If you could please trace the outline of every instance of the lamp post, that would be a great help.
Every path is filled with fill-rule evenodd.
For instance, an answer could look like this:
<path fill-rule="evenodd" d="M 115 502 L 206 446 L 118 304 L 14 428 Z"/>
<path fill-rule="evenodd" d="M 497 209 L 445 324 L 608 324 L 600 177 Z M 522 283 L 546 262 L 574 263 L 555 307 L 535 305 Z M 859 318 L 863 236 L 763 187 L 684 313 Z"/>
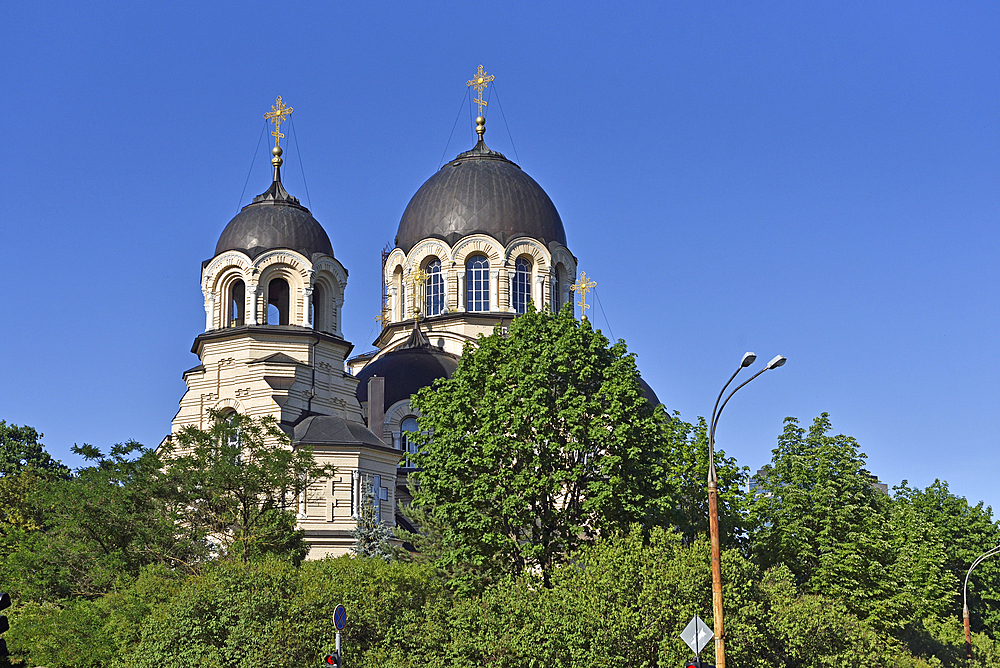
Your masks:
<path fill-rule="evenodd" d="M 780 355 L 775 357 L 761 370 L 730 393 L 720 407 L 719 403 L 723 395 L 740 370 L 753 364 L 757 356 L 750 351 L 743 355 L 740 365 L 721 390 L 714 407 L 709 427 L 709 462 L 708 485 L 712 572 L 714 634 L 716 650 L 716 668 L 725 668 L 724 634 L 719 532 L 718 521 L 718 480 L 714 462 L 714 434 L 718 420 L 724 407 L 736 392 L 766 371 L 784 365 L 787 359 Z"/>
<path fill-rule="evenodd" d="M 1000 544 L 998 546 L 989 550 L 981 555 L 973 562 L 968 571 L 963 586 L 963 621 L 965 637 L 965 645 L 967 658 L 972 660 L 971 641 L 970 618 L 969 609 L 967 603 L 967 587 L 969 578 L 973 569 L 981 562 L 987 558 L 1000 554 Z"/>

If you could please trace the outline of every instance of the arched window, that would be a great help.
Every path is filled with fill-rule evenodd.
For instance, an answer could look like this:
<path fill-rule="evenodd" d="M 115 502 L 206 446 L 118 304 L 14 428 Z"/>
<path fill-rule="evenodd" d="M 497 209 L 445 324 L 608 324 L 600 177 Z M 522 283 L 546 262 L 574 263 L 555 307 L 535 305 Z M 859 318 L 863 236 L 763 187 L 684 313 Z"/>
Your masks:
<path fill-rule="evenodd" d="M 322 285 L 318 283 L 313 286 L 311 306 L 311 323 L 314 330 L 325 330 L 328 326 L 326 320 L 326 292 Z"/>
<path fill-rule="evenodd" d="M 391 307 L 392 311 L 390 315 L 394 321 L 400 321 L 405 319 L 404 284 L 402 278 L 402 267 L 397 266 L 393 273 L 392 285 L 395 289 L 395 300 Z"/>
<path fill-rule="evenodd" d="M 224 326 L 235 327 L 242 326 L 245 321 L 244 315 L 245 305 L 245 285 L 243 280 L 238 279 L 230 286 L 228 303 Z"/>
<path fill-rule="evenodd" d="M 273 325 L 289 325 L 289 287 L 287 282 L 281 278 L 275 278 L 269 282 L 267 293 L 267 304 L 268 308 L 267 315 L 266 324 Z"/>
<path fill-rule="evenodd" d="M 521 314 L 526 313 L 528 305 L 531 301 L 531 283 L 532 265 L 530 261 L 523 257 L 516 259 L 513 284 L 512 299 L 512 305 L 516 313 Z"/>
<path fill-rule="evenodd" d="M 426 264 L 425 271 L 427 275 L 426 283 L 425 312 L 427 316 L 432 316 L 440 314 L 444 309 L 444 283 L 441 268 L 441 262 L 438 258 L 434 258 Z"/>
<path fill-rule="evenodd" d="M 471 312 L 480 311 L 488 311 L 490 306 L 489 271 L 489 262 L 485 256 L 477 255 L 469 258 L 466 263 L 466 310 Z"/>
<path fill-rule="evenodd" d="M 554 284 L 553 299 L 553 312 L 558 312 L 562 307 L 566 301 L 564 298 L 563 291 L 568 284 L 568 274 L 564 265 L 560 262 L 556 267 L 556 272 Z"/>
<path fill-rule="evenodd" d="M 406 417 L 401 424 L 401 433 L 400 444 L 402 451 L 408 455 L 416 452 L 416 444 L 412 442 L 411 434 L 419 432 L 419 427 L 416 418 L 412 417 Z M 413 466 L 408 457 L 405 459 L 405 467 Z"/>

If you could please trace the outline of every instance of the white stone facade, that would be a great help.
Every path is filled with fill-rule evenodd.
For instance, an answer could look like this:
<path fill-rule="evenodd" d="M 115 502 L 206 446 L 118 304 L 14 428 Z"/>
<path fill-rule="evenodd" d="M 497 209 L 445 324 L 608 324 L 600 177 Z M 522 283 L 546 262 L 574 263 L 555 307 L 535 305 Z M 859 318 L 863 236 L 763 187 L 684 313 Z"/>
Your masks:
<path fill-rule="evenodd" d="M 172 424 L 172 434 L 189 425 L 207 428 L 210 410 L 238 412 L 256 418 L 271 416 L 293 436 L 293 447 L 299 424 L 310 416 L 333 416 L 363 426 L 365 421 L 355 395 L 358 380 L 345 372 L 345 359 L 353 346 L 342 338 L 341 316 L 347 273 L 337 259 L 326 255 L 310 259 L 293 250 L 276 249 L 252 258 L 239 251 L 225 251 L 205 264 L 201 282 L 206 314 L 206 329 L 192 347 L 202 364 L 184 373 L 187 388 Z M 394 526 L 395 482 L 400 453 L 385 445 L 357 443 L 309 443 L 319 464 L 333 464 L 338 470 L 331 478 L 316 481 L 298 501 L 298 527 L 305 529 L 311 558 L 345 554 L 354 542 L 349 533 L 355 526 L 354 518 L 365 479 L 374 479 L 381 494 L 381 514 L 388 526 Z"/>

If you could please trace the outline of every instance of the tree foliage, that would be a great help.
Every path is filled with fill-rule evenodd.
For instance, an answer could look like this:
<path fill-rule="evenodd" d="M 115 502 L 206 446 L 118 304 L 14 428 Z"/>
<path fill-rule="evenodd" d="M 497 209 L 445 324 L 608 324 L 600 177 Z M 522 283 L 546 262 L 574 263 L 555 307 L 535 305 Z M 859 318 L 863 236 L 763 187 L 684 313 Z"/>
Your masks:
<path fill-rule="evenodd" d="M 89 460 L 90 465 L 82 467 L 69 478 L 40 478 L 26 472 L 19 476 L 31 482 L 30 504 L 34 518 L 33 523 L 10 529 L 3 538 L 5 555 L 3 574 L 9 586 L 17 595 L 41 601 L 55 601 L 68 597 L 95 597 L 107 593 L 137 574 L 144 565 L 158 563 L 174 566 L 190 564 L 204 555 L 204 544 L 195 528 L 179 524 L 178 508 L 183 502 L 161 471 L 162 463 L 155 452 L 134 442 L 114 445 L 106 455 L 92 445 L 74 446 L 74 451 Z"/>
<path fill-rule="evenodd" d="M 964 497 L 959 497 L 950 492 L 947 482 L 936 480 L 924 490 L 910 487 L 905 479 L 899 486 L 894 487 L 894 498 L 897 505 L 910 508 L 912 512 L 932 524 L 945 551 L 945 559 L 942 566 L 951 576 L 954 586 L 948 591 L 947 614 L 958 619 L 962 614 L 962 586 L 971 565 L 977 557 L 1000 543 L 1000 525 L 992 519 L 992 509 L 981 502 L 972 507 Z M 996 639 L 1000 628 L 1000 557 L 980 563 L 972 573 L 969 582 L 969 601 L 972 626 L 977 630 L 984 630 Z"/>
<path fill-rule="evenodd" d="M 351 549 L 353 553 L 365 558 L 378 558 L 388 562 L 393 559 L 394 553 L 389 541 L 393 536 L 393 530 L 380 520 L 378 509 L 379 499 L 373 480 L 370 476 L 365 481 L 358 514 L 356 518 L 356 525 L 352 532 L 355 542 Z"/>
<path fill-rule="evenodd" d="M 161 448 L 165 474 L 184 502 L 180 509 L 181 525 L 201 528 L 219 557 L 247 560 L 261 554 L 284 554 L 300 561 L 308 551 L 303 532 L 295 529 L 295 510 L 300 496 L 316 480 L 332 475 L 336 469 L 329 465 L 317 465 L 309 447 L 292 447 L 289 438 L 271 417 L 255 419 L 237 414 L 225 415 L 213 414 L 213 423 L 207 431 L 190 426 L 183 429 L 167 444 Z"/>
<path fill-rule="evenodd" d="M 796 586 L 805 594 L 820 595 L 842 602 L 851 613 L 881 628 L 897 632 L 924 616 L 942 613 L 942 601 L 956 584 L 944 568 L 944 545 L 931 522 L 907 508 L 894 506 L 889 496 L 874 487 L 874 479 L 864 467 L 865 459 L 853 437 L 829 434 L 832 425 L 826 413 L 816 418 L 808 431 L 798 426 L 797 419 L 788 418 L 771 462 L 758 476 L 759 487 L 750 507 L 751 551 L 763 568 L 784 564 L 794 576 Z"/>
<path fill-rule="evenodd" d="M 578 546 L 636 521 L 646 527 L 667 524 L 674 501 L 666 484 L 667 452 L 661 426 L 667 417 L 643 398 L 634 359 L 622 341 L 612 344 L 586 321 L 577 321 L 568 308 L 558 314 L 531 310 L 515 319 L 507 332 L 497 331 L 468 345 L 453 376 L 417 393 L 412 404 L 421 412 L 419 442 L 414 505 L 425 506 L 444 526 L 442 564 L 467 564 L 488 580 L 536 567 L 541 571 L 546 586 L 553 568 Z"/>
<path fill-rule="evenodd" d="M 30 426 L 17 426 L 12 424 L 8 425 L 5 420 L 0 420 L 0 476 L 9 476 L 17 474 L 23 471 L 46 472 L 60 476 L 65 476 L 69 474 L 69 469 L 60 462 L 52 458 L 39 441 L 43 435 Z"/>
<path fill-rule="evenodd" d="M 699 536 L 708 535 L 709 515 L 706 483 L 709 469 L 708 453 L 707 422 L 701 417 L 696 424 L 684 422 L 676 412 L 672 419 L 663 423 L 662 427 L 667 447 L 665 484 L 675 502 L 669 511 L 669 523 L 680 532 L 686 542 L 691 543 Z M 747 501 L 745 488 L 749 469 L 738 465 L 734 458 L 727 457 L 725 451 L 720 449 L 715 451 L 715 461 L 719 485 L 719 505 L 720 535 L 724 546 L 735 546 L 744 543 L 746 529 L 745 512 Z"/>

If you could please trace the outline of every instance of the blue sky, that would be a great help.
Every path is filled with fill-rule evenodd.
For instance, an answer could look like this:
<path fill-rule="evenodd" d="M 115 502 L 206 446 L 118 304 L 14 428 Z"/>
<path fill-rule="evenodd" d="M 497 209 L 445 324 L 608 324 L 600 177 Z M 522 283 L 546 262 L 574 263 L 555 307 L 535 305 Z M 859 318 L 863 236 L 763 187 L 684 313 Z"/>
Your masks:
<path fill-rule="evenodd" d="M 598 281 L 594 324 L 627 342 L 662 401 L 689 421 L 709 413 L 716 395 L 747 349 L 764 361 L 781 352 L 790 362 L 741 390 L 719 424 L 718 445 L 753 470 L 768 461 L 786 415 L 808 421 L 830 411 L 835 431 L 857 437 L 873 471 L 891 485 L 905 479 L 922 487 L 941 477 L 960 495 L 1000 508 L 997 360 L 1000 326 L 1000 56 L 1000 7 L 995 3 L 489 3 L 7 3 L 0 14 L 6 56 L 0 79 L 6 100 L 6 208 L 0 222 L 6 281 L 0 420 L 37 427 L 51 452 L 74 465 L 73 442 L 105 446 L 131 438 L 153 446 L 166 434 L 184 388 L 180 372 L 198 363 L 189 346 L 205 324 L 198 275 L 228 220 L 269 182 L 267 144 L 259 142 L 264 114 L 279 94 L 294 110 L 283 180 L 325 226 L 349 275 L 344 332 L 360 351 L 370 349 L 380 290 L 380 250 L 392 240 L 406 202 L 439 165 L 475 141 L 465 85 L 480 63 L 496 78 L 488 111 L 487 144 L 514 159 L 553 197 L 581 268 Z"/>

